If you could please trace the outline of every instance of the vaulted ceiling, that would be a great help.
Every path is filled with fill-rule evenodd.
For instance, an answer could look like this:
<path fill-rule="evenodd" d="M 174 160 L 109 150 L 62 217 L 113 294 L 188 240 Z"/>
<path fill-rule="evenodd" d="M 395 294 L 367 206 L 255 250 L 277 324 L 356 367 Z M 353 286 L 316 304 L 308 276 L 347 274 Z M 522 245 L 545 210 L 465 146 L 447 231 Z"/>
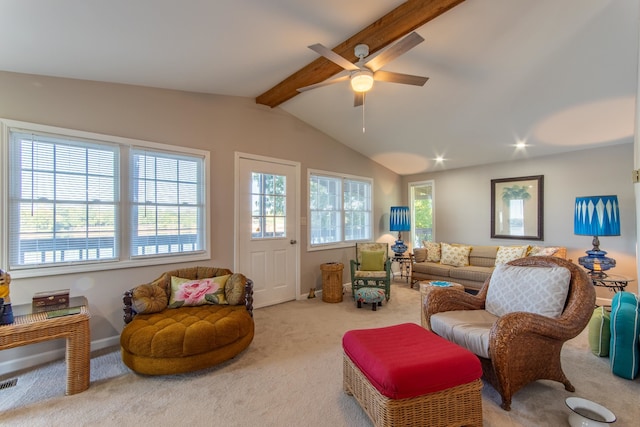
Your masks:
<path fill-rule="evenodd" d="M 409 174 L 519 159 L 633 141 L 635 102 L 638 79 L 638 39 L 640 0 L 407 0 L 267 0 L 208 1 L 204 0 L 55 0 L 0 0 L 0 70 L 256 98 L 257 103 L 277 106 L 399 174 Z M 387 71 L 429 76 L 424 87 L 376 82 L 363 107 L 353 108 L 353 95 L 347 81 L 297 94 L 288 87 L 288 95 L 274 103 L 264 97 L 279 91 L 278 84 L 302 69 L 304 85 L 323 80 L 341 69 L 306 47 L 318 42 L 355 61 L 352 49 L 360 37 L 375 50 L 413 29 L 426 40 L 382 68 Z"/>

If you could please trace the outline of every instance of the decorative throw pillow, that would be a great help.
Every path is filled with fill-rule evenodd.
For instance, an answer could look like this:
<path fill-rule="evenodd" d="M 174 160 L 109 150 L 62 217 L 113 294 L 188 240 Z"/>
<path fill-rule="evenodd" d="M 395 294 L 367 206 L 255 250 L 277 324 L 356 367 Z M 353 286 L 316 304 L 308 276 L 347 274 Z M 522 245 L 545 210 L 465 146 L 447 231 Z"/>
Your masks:
<path fill-rule="evenodd" d="M 603 307 L 597 307 L 594 311 L 588 325 L 588 339 L 591 350 L 594 355 L 601 357 L 605 357 L 609 355 L 611 333 L 610 330 L 610 313 Z"/>
<path fill-rule="evenodd" d="M 530 250 L 528 256 L 552 256 L 561 248 L 557 247 L 533 246 Z"/>
<path fill-rule="evenodd" d="M 499 246 L 496 257 L 495 261 L 495 265 L 505 264 L 513 260 L 525 257 L 528 247 L 528 245 L 524 246 Z"/>
<path fill-rule="evenodd" d="M 440 262 L 441 258 L 441 243 L 423 241 L 423 245 L 427 250 L 427 257 L 426 261 L 433 262 Z"/>
<path fill-rule="evenodd" d="M 143 284 L 138 286 L 133 290 L 132 299 L 132 308 L 138 313 L 143 314 L 156 313 L 161 311 L 167 307 L 168 299 L 164 290 L 159 286 L 148 284 Z"/>
<path fill-rule="evenodd" d="M 459 245 L 452 245 L 445 243 L 441 243 L 441 254 L 440 263 L 445 265 L 449 265 L 457 267 L 460 267 L 469 265 L 469 254 L 471 250 L 471 246 Z"/>
<path fill-rule="evenodd" d="M 385 269 L 384 263 L 385 259 L 385 251 L 362 251 L 360 255 L 361 255 L 361 261 L 360 270 L 365 271 L 381 271 Z"/>
<path fill-rule="evenodd" d="M 198 306 L 208 304 L 227 304 L 224 288 L 227 281 L 230 275 L 226 275 L 196 280 L 193 280 L 171 276 L 171 293 L 169 301 L 169 308 L 178 308 L 184 306 Z"/>
<path fill-rule="evenodd" d="M 485 309 L 492 314 L 499 317 L 512 312 L 527 312 L 555 318 L 559 317 L 563 310 L 569 288 L 571 273 L 566 267 L 535 267 L 513 266 L 502 264 L 496 266 L 491 276 L 485 303 Z"/>
<path fill-rule="evenodd" d="M 244 275 L 237 273 L 233 273 L 228 279 L 224 287 L 224 292 L 228 305 L 237 305 L 244 302 L 245 296 L 245 290 L 246 278 Z"/>

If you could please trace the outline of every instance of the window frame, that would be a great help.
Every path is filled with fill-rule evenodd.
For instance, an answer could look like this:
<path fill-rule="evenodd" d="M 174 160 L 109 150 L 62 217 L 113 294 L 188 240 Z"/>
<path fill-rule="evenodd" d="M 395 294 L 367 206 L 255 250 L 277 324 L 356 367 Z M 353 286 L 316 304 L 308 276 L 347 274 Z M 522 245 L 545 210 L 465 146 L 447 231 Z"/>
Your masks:
<path fill-rule="evenodd" d="M 431 189 L 431 215 L 432 219 L 431 238 L 433 242 L 437 241 L 435 236 L 436 222 L 436 197 L 435 180 L 422 180 L 424 181 L 409 182 L 407 187 L 409 204 L 411 215 L 411 223 L 412 225 L 410 233 L 411 243 L 411 247 L 415 248 L 418 247 L 422 247 L 422 240 L 419 241 L 416 247 L 416 232 L 417 228 L 415 200 L 415 195 L 413 189 L 416 187 L 424 187 L 429 186 Z"/>
<path fill-rule="evenodd" d="M 95 143 L 116 146 L 119 153 L 119 163 L 117 167 L 120 181 L 118 190 L 120 195 L 118 218 L 115 225 L 118 257 L 113 260 L 92 260 L 54 265 L 38 264 L 15 267 L 11 271 L 12 277 L 17 278 L 37 277 L 95 271 L 112 270 L 126 268 L 206 260 L 211 258 L 210 239 L 211 222 L 210 215 L 210 152 L 208 151 L 116 136 L 0 118 L 0 165 L 2 169 L 0 176 L 0 198 L 2 205 L 0 212 L 0 234 L 9 236 L 9 199 L 10 195 L 9 188 L 10 182 L 9 159 L 10 131 L 18 131 L 50 134 L 59 137 L 87 141 Z M 131 233 L 134 208 L 130 194 L 131 186 L 130 162 L 133 150 L 146 149 L 154 153 L 164 152 L 176 156 L 191 156 L 201 158 L 203 170 L 201 175 L 202 183 L 202 230 L 198 233 L 204 236 L 203 249 L 193 252 L 160 254 L 152 256 L 132 256 L 130 247 L 133 237 Z M 8 271 L 11 266 L 9 247 L 10 238 L 0 240 L 0 267 Z"/>
<path fill-rule="evenodd" d="M 307 233 L 307 250 L 312 251 L 332 249 L 337 249 L 349 247 L 354 247 L 356 243 L 370 241 L 373 239 L 373 220 L 374 198 L 373 185 L 375 181 L 371 178 L 308 168 L 307 173 L 307 216 L 308 220 Z M 312 221 L 311 196 L 311 181 L 313 176 L 325 177 L 333 179 L 339 179 L 341 184 L 339 197 L 340 201 L 339 217 L 340 219 L 340 240 L 336 242 L 312 244 L 312 230 L 313 226 Z M 363 239 L 349 240 L 345 240 L 345 218 L 346 212 L 344 205 L 345 181 L 355 181 L 368 184 L 370 193 L 369 207 L 368 230 L 369 237 Z M 354 212 L 350 210 L 347 212 Z"/>

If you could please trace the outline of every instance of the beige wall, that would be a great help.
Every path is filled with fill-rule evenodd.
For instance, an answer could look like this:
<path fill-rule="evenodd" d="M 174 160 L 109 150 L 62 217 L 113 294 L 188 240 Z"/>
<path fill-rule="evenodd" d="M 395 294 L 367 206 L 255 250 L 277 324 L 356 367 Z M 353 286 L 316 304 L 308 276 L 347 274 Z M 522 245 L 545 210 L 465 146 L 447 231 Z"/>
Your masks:
<path fill-rule="evenodd" d="M 387 229 L 389 207 L 400 202 L 400 177 L 396 174 L 334 140 L 278 108 L 272 109 L 255 103 L 252 99 L 191 93 L 150 88 L 0 72 L 0 117 L 10 119 L 207 150 L 211 151 L 211 223 L 212 259 L 206 264 L 233 269 L 233 235 L 234 177 L 234 155 L 236 151 L 296 161 L 301 163 L 300 204 L 302 215 L 306 217 L 307 189 L 306 183 L 307 167 L 374 178 L 374 218 L 376 239 L 392 239 Z M 123 324 L 121 296 L 124 291 L 139 283 L 149 282 L 167 269 L 167 265 L 142 268 L 13 280 L 11 292 L 13 304 L 30 303 L 32 294 L 39 291 L 69 287 L 73 295 L 85 295 L 90 300 L 92 337 L 94 348 L 115 343 Z M 349 262 L 355 249 L 329 250 L 306 252 L 307 230 L 303 226 L 300 235 L 301 297 L 305 297 L 311 287 L 321 288 L 320 264 L 330 261 Z M 52 343 L 12 350 L 14 355 L 38 354 L 53 347 Z M 3 360 L 12 360 L 11 353 L 3 352 Z"/>
<path fill-rule="evenodd" d="M 532 241 L 490 238 L 490 203 L 491 179 L 544 175 L 544 239 L 543 244 L 567 246 L 569 256 L 575 263 L 591 246 L 592 237 L 573 235 L 573 209 L 576 196 L 604 195 L 613 194 L 618 196 L 620 206 L 621 232 L 620 237 L 600 237 L 600 247 L 616 260 L 617 265 L 610 273 L 629 276 L 635 280 L 626 289 L 637 293 L 636 247 L 635 198 L 631 175 L 633 168 L 633 140 L 613 146 L 573 152 L 559 155 L 425 174 L 403 177 L 403 188 L 410 182 L 433 179 L 435 183 L 436 222 L 435 229 L 435 241 L 499 245 L 509 245 L 521 243 L 536 244 L 540 241 Z M 598 297 L 609 299 L 613 296 L 607 289 L 597 289 Z"/>

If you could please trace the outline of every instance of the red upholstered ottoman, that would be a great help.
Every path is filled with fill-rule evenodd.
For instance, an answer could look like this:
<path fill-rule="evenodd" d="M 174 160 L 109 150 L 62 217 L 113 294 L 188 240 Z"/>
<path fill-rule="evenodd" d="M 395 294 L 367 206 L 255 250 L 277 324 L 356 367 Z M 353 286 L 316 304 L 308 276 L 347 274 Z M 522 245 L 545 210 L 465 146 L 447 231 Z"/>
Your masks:
<path fill-rule="evenodd" d="M 473 353 L 438 336 L 416 324 L 407 323 L 388 327 L 347 331 L 343 338 L 343 379 L 345 392 L 354 396 L 376 426 L 482 426 L 481 376 L 482 372 L 480 361 Z"/>

